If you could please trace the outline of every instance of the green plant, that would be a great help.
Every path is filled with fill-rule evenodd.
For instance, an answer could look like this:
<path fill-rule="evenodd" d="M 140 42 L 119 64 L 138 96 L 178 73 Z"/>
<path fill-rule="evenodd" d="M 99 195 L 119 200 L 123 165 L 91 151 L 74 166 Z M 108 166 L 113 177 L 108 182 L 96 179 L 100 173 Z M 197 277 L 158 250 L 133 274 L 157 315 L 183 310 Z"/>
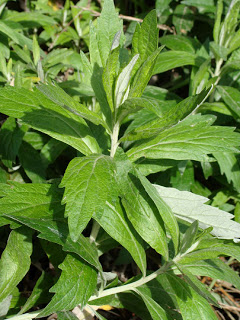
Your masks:
<path fill-rule="evenodd" d="M 16 320 L 39 318 L 58 312 L 58 319 L 76 319 L 72 311 L 78 304 L 83 309 L 87 306 L 108 304 L 132 310 L 144 319 L 218 319 L 209 303 L 219 307 L 219 302 L 196 277 L 204 275 L 228 281 L 240 289 L 240 280 L 236 273 L 217 257 L 231 256 L 240 261 L 239 235 L 240 227 L 238 222 L 232 220 L 233 215 L 207 204 L 208 199 L 193 193 L 151 183 L 146 177 L 149 173 L 158 172 L 190 160 L 198 162 L 211 163 L 214 154 L 220 164 L 225 153 L 236 154 L 240 143 L 240 136 L 232 127 L 212 125 L 216 119 L 215 115 L 197 113 L 214 90 L 215 81 L 206 80 L 201 88 L 195 84 L 190 96 L 180 101 L 174 96 L 163 101 L 157 97 L 164 92 L 158 88 L 146 87 L 152 75 L 170 68 L 164 60 L 170 52 L 161 52 L 163 47 L 158 48 L 157 16 L 154 9 L 147 15 L 142 24 L 137 26 L 133 36 L 131 52 L 124 47 L 123 25 L 115 11 L 112 0 L 105 0 L 101 16 L 90 25 L 90 63 L 84 52 L 80 53 L 85 85 L 95 96 L 87 107 L 71 97 L 56 84 L 47 83 L 46 78 L 31 90 L 21 87 L 6 86 L 0 90 L 0 111 L 9 117 L 2 126 L 2 161 L 5 167 L 12 168 L 17 154 L 24 169 L 24 173 L 33 183 L 8 182 L 3 169 L 0 187 L 0 226 L 10 225 L 11 232 L 0 262 L 0 316 Z M 56 269 L 53 288 L 47 272 L 43 271 L 31 294 L 19 312 L 17 303 L 11 305 L 13 296 L 19 296 L 16 287 L 28 271 L 31 263 L 32 245 L 41 244 L 42 250 Z M 99 257 L 103 252 L 120 245 L 128 251 L 139 270 L 139 275 L 123 283 L 112 273 L 103 272 Z M 73 155 L 62 178 L 53 175 L 50 180 L 46 180 L 46 169 L 64 150 L 69 150 Z M 160 267 L 153 271 L 147 270 L 146 251 L 153 248 L 161 259 Z M 33 134 L 43 133 L 39 142 L 41 152 L 37 152 L 26 135 L 30 127 Z M 33 63 L 36 67 L 40 59 L 39 47 L 34 37 Z M 26 313 L 29 309 L 42 303 L 47 305 L 44 309 Z M 182 60 L 175 54 L 175 62 L 182 66 Z M 47 295 L 50 286 L 54 297 Z M 99 318 L 104 318 L 92 309 Z M 108 243 L 104 248 L 106 238 Z"/>

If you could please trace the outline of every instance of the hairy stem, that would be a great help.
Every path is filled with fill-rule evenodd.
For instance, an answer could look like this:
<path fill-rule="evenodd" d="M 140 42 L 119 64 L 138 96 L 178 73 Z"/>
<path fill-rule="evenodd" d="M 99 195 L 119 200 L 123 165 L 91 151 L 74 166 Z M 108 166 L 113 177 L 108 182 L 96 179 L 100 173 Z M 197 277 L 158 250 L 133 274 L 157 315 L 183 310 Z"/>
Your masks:
<path fill-rule="evenodd" d="M 100 226 L 97 221 L 95 221 L 94 219 L 93 224 L 90 236 L 90 241 L 91 243 L 96 241 L 96 239 L 100 229 Z"/>

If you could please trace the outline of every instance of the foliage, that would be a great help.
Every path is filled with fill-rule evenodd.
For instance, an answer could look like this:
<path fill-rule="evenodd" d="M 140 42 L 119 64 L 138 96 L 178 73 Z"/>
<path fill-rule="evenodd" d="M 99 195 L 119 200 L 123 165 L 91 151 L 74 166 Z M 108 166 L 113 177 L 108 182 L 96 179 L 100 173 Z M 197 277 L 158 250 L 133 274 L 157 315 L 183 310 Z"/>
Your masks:
<path fill-rule="evenodd" d="M 240 202 L 239 125 L 240 109 L 239 74 L 240 34 L 238 29 L 240 0 L 218 1 L 216 9 L 212 1 L 156 1 L 156 8 L 145 15 L 141 24 L 134 21 L 124 27 L 112 0 L 105 0 L 100 14 L 96 5 L 84 0 L 74 3 L 67 1 L 61 9 L 54 2 L 36 1 L 20 12 L 11 9 L 7 1 L 3 0 L 0 4 L 0 109 L 3 119 L 0 134 L 0 223 L 4 249 L 0 261 L 0 319 L 8 318 L 13 320 L 41 318 L 57 313 L 59 319 L 78 319 L 74 307 L 78 306 L 84 311 L 89 310 L 100 319 L 104 319 L 93 306 L 108 305 L 125 308 L 145 319 L 218 319 L 211 305 L 219 308 L 224 302 L 198 279 L 201 275 L 230 282 L 240 290 L 239 276 L 218 257 L 240 260 Z M 112 272 L 106 272 L 103 259 L 111 248 L 124 261 L 121 252 L 126 255 L 125 261 L 139 271 L 131 273 L 132 278 L 124 283 Z M 27 299 L 21 294 L 26 274 L 41 264 L 43 259 L 55 272 L 44 266 Z M 209 22 L 208 38 L 193 37 L 194 27 L 198 31 L 199 18 Z M 172 68 L 179 73 L 170 80 L 170 85 L 161 79 L 172 74 Z M 151 260 L 151 251 L 157 256 L 157 267 Z M 101 16 L 92 20 L 91 12 Z M 165 30 L 159 39 L 159 28 Z M 140 8 L 134 6 L 136 15 Z M 168 28 L 163 23 L 175 26 Z"/>

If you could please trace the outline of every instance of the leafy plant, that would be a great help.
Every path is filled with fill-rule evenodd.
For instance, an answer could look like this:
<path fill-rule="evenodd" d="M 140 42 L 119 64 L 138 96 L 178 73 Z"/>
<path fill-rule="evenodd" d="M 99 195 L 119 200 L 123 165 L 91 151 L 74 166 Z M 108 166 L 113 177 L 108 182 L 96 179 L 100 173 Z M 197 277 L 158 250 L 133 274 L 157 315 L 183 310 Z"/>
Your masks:
<path fill-rule="evenodd" d="M 146 176 L 152 173 L 178 169 L 183 174 L 191 171 L 193 161 L 203 166 L 205 174 L 213 162 L 218 162 L 221 170 L 239 191 L 238 181 L 226 164 L 227 158 L 234 165 L 240 142 L 240 134 L 232 127 L 213 124 L 218 119 L 212 112 L 213 101 L 219 92 L 234 115 L 238 115 L 237 89 L 219 85 L 216 92 L 215 87 L 227 68 L 227 62 L 219 72 L 224 60 L 220 52 L 231 53 L 234 49 L 226 44 L 234 37 L 239 1 L 233 1 L 224 21 L 220 25 L 222 1 L 219 1 L 214 31 L 214 44 L 210 46 L 216 60 L 215 78 L 209 79 L 211 73 L 209 57 L 204 60 L 192 51 L 204 52 L 197 41 L 175 35 L 161 38 L 160 42 L 170 48 L 175 45 L 187 53 L 179 55 L 179 51 L 166 51 L 163 47 L 158 47 L 158 31 L 156 10 L 151 11 L 136 28 L 132 38 L 132 47 L 131 51 L 124 46 L 125 38 L 122 21 L 117 14 L 112 0 L 105 0 L 101 15 L 96 21 L 90 23 L 89 42 L 90 61 L 83 51 L 78 56 L 82 67 L 85 89 L 93 99 L 83 99 L 81 103 L 69 95 L 56 83 L 49 82 L 45 70 L 52 56 L 42 54 L 35 36 L 24 53 L 30 66 L 39 77 L 38 85 L 23 86 L 6 86 L 0 90 L 0 111 L 8 117 L 2 126 L 1 135 L 2 178 L 0 186 L 0 226 L 10 225 L 11 231 L 0 261 L 0 316 L 16 320 L 42 318 L 57 312 L 59 319 L 76 319 L 76 315 L 70 311 L 79 305 L 82 310 L 91 310 L 99 319 L 104 319 L 92 306 L 108 305 L 127 308 L 145 319 L 218 319 L 210 304 L 220 308 L 220 302 L 196 276 L 209 276 L 231 282 L 240 289 L 239 277 L 219 256 L 233 257 L 240 261 L 240 226 L 231 213 L 207 204 L 208 198 L 194 193 L 151 182 Z M 161 99 L 165 92 L 159 88 L 147 86 L 153 75 L 170 69 L 185 64 L 184 59 L 194 65 L 191 77 L 190 95 L 183 100 L 172 94 L 170 99 Z M 41 246 L 41 254 L 48 257 L 55 270 L 54 284 L 47 295 L 49 287 L 49 273 L 43 271 L 25 304 L 20 301 L 14 304 L 14 297 L 20 298 L 17 286 L 29 270 L 33 243 L 35 250 Z M 130 260 L 139 269 L 139 275 L 124 283 L 112 272 L 105 272 L 99 258 L 104 252 L 121 245 L 131 256 Z M 71 158 L 62 177 L 56 173 L 55 160 L 65 152 Z M 146 254 L 149 250 L 155 250 L 160 261 L 156 270 L 148 270 Z M 17 155 L 22 167 L 16 179 L 9 173 L 14 167 Z M 7 82 L 11 84 L 10 60 L 2 70 Z M 33 312 L 28 312 L 33 306 L 46 306 Z M 17 31 L 15 35 L 19 46 L 22 38 Z M 15 52 L 23 55 L 23 50 L 15 46 Z M 176 177 L 172 184 L 180 185 L 180 178 Z M 13 38 L 5 25 L 4 33 Z M 176 12 L 182 12 L 182 4 L 176 8 Z M 76 22 L 75 27 L 80 34 L 81 27 Z M 219 35 L 224 38 L 224 43 L 219 44 Z M 57 68 L 50 78 L 55 78 Z"/>

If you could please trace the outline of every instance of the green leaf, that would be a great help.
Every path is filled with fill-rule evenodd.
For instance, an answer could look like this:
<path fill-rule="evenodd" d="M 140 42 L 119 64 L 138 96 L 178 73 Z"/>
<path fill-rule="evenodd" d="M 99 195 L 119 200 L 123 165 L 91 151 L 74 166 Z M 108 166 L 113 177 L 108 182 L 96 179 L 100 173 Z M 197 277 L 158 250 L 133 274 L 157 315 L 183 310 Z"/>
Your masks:
<path fill-rule="evenodd" d="M 20 147 L 19 152 L 19 159 L 22 166 L 23 167 L 25 172 L 32 182 L 37 183 L 41 183 L 45 181 L 46 177 L 45 167 L 44 166 L 39 152 L 35 149 L 28 143 L 24 141 L 23 141 Z"/>
<path fill-rule="evenodd" d="M 49 297 L 50 300 L 51 296 L 48 291 L 49 291 L 49 289 L 53 284 L 53 280 L 51 275 L 43 271 L 41 275 L 37 281 L 35 286 L 34 287 L 30 296 L 18 314 L 22 314 L 24 313 L 36 305 L 40 303 L 42 298 L 44 300 L 45 297 Z"/>
<path fill-rule="evenodd" d="M 239 193 L 240 191 L 240 167 L 238 161 L 236 157 L 233 153 L 222 152 L 220 153 L 215 153 L 213 154 L 216 159 L 218 162 L 221 170 L 221 174 L 225 174 L 229 183 L 232 181 L 234 187 Z"/>
<path fill-rule="evenodd" d="M 67 145 L 55 139 L 51 138 L 41 149 L 40 155 L 42 163 L 44 168 L 47 168 L 49 164 L 53 163 L 58 157 L 67 147 Z"/>
<path fill-rule="evenodd" d="M 3 124 L 1 128 L 0 135 L 0 150 L 1 158 L 4 163 L 8 168 L 12 168 L 12 162 L 16 162 L 16 157 L 24 135 L 25 131 L 21 129 L 21 128 L 16 121 L 15 118 L 9 117 Z"/>
<path fill-rule="evenodd" d="M 117 108 L 125 101 L 128 96 L 130 87 L 129 86 L 130 81 L 131 77 L 131 73 L 135 64 L 139 57 L 138 53 L 137 55 L 134 56 L 129 63 L 121 72 L 118 77 L 115 88 L 115 100 L 116 108 Z"/>
<path fill-rule="evenodd" d="M 136 127 L 136 129 L 129 133 L 129 127 L 126 132 L 126 136 L 122 137 L 122 141 L 127 140 L 132 140 L 145 139 L 149 137 L 157 134 L 175 125 L 182 120 L 191 114 L 195 112 L 204 101 L 207 97 L 210 92 L 209 90 L 208 94 L 204 89 L 200 94 L 193 96 L 188 97 L 177 104 L 168 104 L 168 101 L 163 102 L 155 99 L 151 99 L 147 98 L 147 103 L 143 100 L 138 105 L 146 108 L 150 111 L 154 112 L 159 116 L 152 120 L 140 126 Z M 132 99 L 130 99 L 129 103 L 131 103 Z M 158 113 L 154 110 L 158 109 Z M 127 104 L 128 99 L 125 103 Z"/>
<path fill-rule="evenodd" d="M 205 229 L 209 227 L 213 227 L 213 230 L 211 232 L 214 236 L 225 239 L 233 239 L 237 240 L 240 236 L 240 224 L 236 222 L 231 220 L 234 216 L 233 215 L 214 207 L 205 204 L 208 200 L 207 198 L 197 195 L 187 191 L 180 191 L 176 189 L 172 188 L 166 188 L 158 185 L 154 185 L 161 197 L 169 206 L 172 210 L 176 216 L 186 221 L 191 222 L 198 220 L 201 228 Z"/>
<path fill-rule="evenodd" d="M 39 317 L 43 317 L 57 311 L 66 311 L 71 310 L 79 304 L 83 307 L 85 305 L 95 289 L 97 282 L 97 273 L 95 269 L 94 269 L 83 261 L 80 260 L 76 255 L 72 254 L 68 254 L 63 262 L 60 266 L 60 268 L 62 271 L 61 275 L 58 281 L 49 291 L 56 293 L 50 302 L 38 316 Z"/>
<path fill-rule="evenodd" d="M 15 288 L 17 284 L 21 281 L 28 271 L 31 263 L 30 256 L 32 252 L 32 246 L 31 237 L 32 233 L 29 229 L 23 228 L 19 228 L 21 229 L 11 231 L 6 247 L 2 254 L 0 262 L 0 301 L 3 301 L 6 297 L 10 295 Z"/>
<path fill-rule="evenodd" d="M 95 154 L 87 157 L 75 158 L 69 164 L 61 183 L 61 187 L 65 187 L 65 191 L 63 201 L 66 205 L 66 209 L 65 213 L 68 218 L 68 220 L 70 235 L 75 242 L 88 223 L 94 213 L 103 211 L 107 201 L 110 201 L 116 197 L 115 187 L 114 189 L 115 182 L 113 177 L 114 169 L 114 164 L 112 160 L 109 156 Z"/>
<path fill-rule="evenodd" d="M 118 18 L 118 14 L 116 13 L 113 0 L 105 0 L 103 4 L 103 8 L 100 16 L 97 20 L 97 25 L 95 31 L 90 32 L 90 49 L 91 63 L 93 66 L 96 62 L 100 67 L 105 66 L 109 53 L 111 49 L 112 43 L 116 33 L 123 28 L 123 22 Z M 90 28 L 91 31 L 92 24 Z"/>
<path fill-rule="evenodd" d="M 190 53 L 194 54 L 197 48 L 198 48 L 198 44 L 196 40 L 192 38 L 180 35 L 166 35 L 168 36 L 164 36 L 159 39 L 161 44 L 172 50 L 189 52 Z"/>
<path fill-rule="evenodd" d="M 133 98 L 134 97 L 139 97 L 141 96 L 149 81 L 152 76 L 154 67 L 156 63 L 158 57 L 160 53 L 163 48 L 163 46 L 154 51 L 144 62 L 138 70 L 135 76 L 129 93 L 129 97 Z"/>
<path fill-rule="evenodd" d="M 218 0 L 217 3 L 216 13 L 214 26 L 213 33 L 213 37 L 215 42 L 218 43 L 220 30 L 221 22 L 221 18 L 223 10 L 223 0 Z"/>
<path fill-rule="evenodd" d="M 175 250 L 176 254 L 178 252 L 179 240 L 179 230 L 176 218 L 175 218 L 173 213 L 169 206 L 163 201 L 156 189 L 148 180 L 148 179 L 143 176 L 142 176 L 139 172 L 138 177 L 145 190 L 148 194 L 156 206 L 163 220 L 167 230 L 168 230 L 171 235 Z"/>
<path fill-rule="evenodd" d="M 168 318 L 168 317 L 164 309 L 155 301 L 148 295 L 146 294 L 144 289 L 140 287 L 139 288 L 134 290 L 138 295 L 140 295 L 147 307 L 150 313 L 153 320 L 167 320 Z"/>
<path fill-rule="evenodd" d="M 103 71 L 102 78 L 103 84 L 106 94 L 109 105 L 112 111 L 114 110 L 113 91 L 113 87 L 117 71 L 117 69 L 119 65 L 119 47 L 118 47 L 112 51 L 109 56 L 107 60 L 106 65 Z"/>
<path fill-rule="evenodd" d="M 222 98 L 228 107 L 233 113 L 237 115 L 238 118 L 240 118 L 240 91 L 235 88 L 234 88 L 227 86 L 217 86 L 217 90 L 218 90 Z"/>
<path fill-rule="evenodd" d="M 198 221 L 194 221 L 187 230 L 184 234 L 184 235 L 181 242 L 180 254 L 181 254 L 187 251 L 192 245 L 195 241 L 196 236 L 198 231 Z"/>
<path fill-rule="evenodd" d="M 235 271 L 219 258 L 203 260 L 193 262 L 186 264 L 184 264 L 184 267 L 193 274 L 199 276 L 207 276 L 212 278 L 215 279 L 223 280 L 233 284 L 236 288 L 240 289 L 240 279 L 237 272 Z"/>
<path fill-rule="evenodd" d="M 36 87 L 45 95 L 45 96 L 59 106 L 67 110 L 73 114 L 79 117 L 81 117 L 92 122 L 93 123 L 97 125 L 101 124 L 101 125 L 105 126 L 105 124 L 101 117 L 96 113 L 91 111 L 85 106 L 81 104 L 76 101 L 71 97 L 62 89 L 57 85 L 48 84 L 48 85 L 41 83 Z"/>
<path fill-rule="evenodd" d="M 204 298 L 210 303 L 217 307 L 219 307 L 217 300 L 213 296 L 206 288 L 204 284 L 203 284 L 193 275 L 191 273 L 187 268 L 178 264 L 176 264 L 178 268 L 181 272 L 182 273 L 184 278 L 194 291 Z"/>
<path fill-rule="evenodd" d="M 164 131 L 153 139 L 140 143 L 136 146 L 130 149 L 127 154 L 133 161 L 141 157 L 160 159 L 192 160 L 201 161 L 208 159 L 207 155 L 216 152 L 239 152 L 236 148 L 240 143 L 240 134 L 233 132 L 234 128 L 217 126 L 211 126 L 215 119 L 214 116 L 203 116 L 199 114 L 189 117 L 175 126 Z"/>
<path fill-rule="evenodd" d="M 175 68 L 187 65 L 194 65 L 199 66 L 203 61 L 193 53 L 180 51 L 168 51 L 166 52 L 160 53 L 157 59 L 153 70 L 152 75 L 165 72 L 166 71 L 171 70 Z"/>
<path fill-rule="evenodd" d="M 123 205 L 126 211 L 128 217 L 133 226 L 142 238 L 153 248 L 167 259 L 168 257 L 168 251 L 164 223 L 160 214 L 154 203 L 146 192 L 139 179 L 135 174 L 132 163 L 127 158 L 119 148 L 116 153 L 115 158 L 117 169 L 117 182 L 119 187 Z"/>
<path fill-rule="evenodd" d="M 117 202 L 115 206 L 107 202 L 103 212 L 94 214 L 93 218 L 97 221 L 106 232 L 114 239 L 119 242 L 122 246 L 126 248 L 129 252 L 144 275 L 145 275 L 146 271 L 146 258 L 142 240 L 136 232 L 128 220 L 128 219 L 119 202 Z"/>
<path fill-rule="evenodd" d="M 178 34 L 187 34 L 192 28 L 194 24 L 193 15 L 191 10 L 189 7 L 182 4 L 179 5 L 178 4 L 174 11 L 172 21 L 175 27 Z"/>
<path fill-rule="evenodd" d="M 227 48 L 224 47 L 219 45 L 214 42 L 210 42 L 210 48 L 214 55 L 216 59 L 222 58 L 225 62 L 227 59 L 228 52 Z"/>
<path fill-rule="evenodd" d="M 174 275 L 167 273 L 167 279 L 171 287 L 172 292 L 175 296 L 181 312 L 183 319 L 186 320 L 198 319 L 205 320 L 217 320 L 216 316 L 208 302 L 197 293 L 187 284 L 181 279 Z"/>
<path fill-rule="evenodd" d="M 80 234 L 80 236 L 77 242 L 73 242 L 69 234 L 68 226 L 66 222 L 64 222 L 59 219 L 53 220 L 46 217 L 40 219 L 36 218 L 27 217 L 10 215 L 5 214 L 4 216 L 15 221 L 25 225 L 40 232 L 39 238 L 52 242 L 56 243 L 62 246 L 64 251 L 76 253 L 80 257 L 87 262 L 92 265 L 97 269 L 101 271 L 102 269 L 101 265 L 98 260 L 97 250 L 92 244 L 91 246 L 89 239 Z"/>
<path fill-rule="evenodd" d="M 134 67 L 134 70 L 137 70 L 154 51 L 157 50 L 158 44 L 158 34 L 159 32 L 157 26 L 157 19 L 156 10 L 152 10 L 146 16 L 141 24 L 142 25 L 137 25 L 132 39 L 132 54 L 135 55 L 139 54 L 139 58 Z"/>
<path fill-rule="evenodd" d="M 51 220 L 55 216 L 59 217 L 63 216 L 64 208 L 61 204 L 62 195 L 62 191 L 58 189 L 56 185 L 42 184 L 23 184 L 14 182 L 16 183 L 12 183 L 11 188 L 5 197 L 0 200 L 0 212 L 2 225 L 10 223 L 9 221 L 2 218 L 2 215 L 10 215 L 26 217 L 31 218 L 45 218 Z"/>
<path fill-rule="evenodd" d="M 0 111 L 5 114 L 22 119 L 25 123 L 38 130 L 49 135 L 54 138 L 70 145 L 84 154 L 90 154 L 94 152 L 99 152 L 99 147 L 90 130 L 85 121 L 81 118 L 50 100 L 38 90 L 30 91 L 23 88 L 6 87 L 6 88 L 1 89 L 0 96 Z"/>

